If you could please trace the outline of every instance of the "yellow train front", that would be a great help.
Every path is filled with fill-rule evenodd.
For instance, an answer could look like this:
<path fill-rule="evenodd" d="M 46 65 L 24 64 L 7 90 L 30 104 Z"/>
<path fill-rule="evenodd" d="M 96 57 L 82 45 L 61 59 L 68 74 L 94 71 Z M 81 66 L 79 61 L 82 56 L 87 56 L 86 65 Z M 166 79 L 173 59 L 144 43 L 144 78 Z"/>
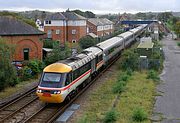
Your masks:
<path fill-rule="evenodd" d="M 36 93 L 40 100 L 45 101 L 43 102 L 54 103 L 60 103 L 64 101 L 66 97 L 69 93 L 69 86 L 64 86 L 70 83 L 68 82 L 70 81 L 68 77 L 70 72 L 72 71 L 72 68 L 69 66 L 65 64 L 59 63 L 55 63 L 46 67 L 43 71 L 43 73 L 40 80 Z"/>

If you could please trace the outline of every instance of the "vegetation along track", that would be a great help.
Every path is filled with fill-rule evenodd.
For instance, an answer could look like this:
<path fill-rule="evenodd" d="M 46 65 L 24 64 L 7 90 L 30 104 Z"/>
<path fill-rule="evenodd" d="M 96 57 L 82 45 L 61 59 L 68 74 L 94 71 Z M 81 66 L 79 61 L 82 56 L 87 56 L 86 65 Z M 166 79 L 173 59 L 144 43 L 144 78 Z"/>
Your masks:
<path fill-rule="evenodd" d="M 55 119 L 65 111 L 79 96 L 91 86 L 94 82 L 95 81 L 101 76 L 102 76 L 105 71 L 116 61 L 118 60 L 120 56 L 118 57 L 111 62 L 106 68 L 91 81 L 86 87 L 79 91 L 77 95 L 70 100 L 69 102 L 65 101 L 64 103 L 60 104 L 47 104 L 38 111 L 35 113 L 30 117 L 26 119 L 23 123 L 51 123 L 55 121 Z"/>
<path fill-rule="evenodd" d="M 0 122 L 5 123 L 45 123 L 50 123 L 52 122 L 61 114 L 87 89 L 101 76 L 103 75 L 103 73 L 120 57 L 118 57 L 115 59 L 99 74 L 85 87 L 79 91 L 77 95 L 72 98 L 69 102 L 65 101 L 64 103 L 60 104 L 47 104 L 42 102 L 38 100 L 38 98 L 35 93 L 35 89 L 29 92 L 18 99 L 1 108 L 0 111 L 0 118 L 1 118 Z"/>

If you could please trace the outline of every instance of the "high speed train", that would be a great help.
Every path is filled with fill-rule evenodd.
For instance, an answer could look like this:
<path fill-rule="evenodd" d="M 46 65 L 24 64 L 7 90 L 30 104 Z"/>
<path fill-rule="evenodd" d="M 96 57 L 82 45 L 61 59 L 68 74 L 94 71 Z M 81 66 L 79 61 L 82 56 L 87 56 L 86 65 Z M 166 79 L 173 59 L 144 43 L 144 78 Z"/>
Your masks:
<path fill-rule="evenodd" d="M 68 58 L 65 60 L 59 61 L 48 66 L 44 68 L 36 93 L 40 100 L 41 100 L 48 103 L 61 103 L 66 99 L 70 99 L 74 93 L 76 93 L 81 84 L 82 85 L 85 84 L 90 81 L 92 77 L 98 73 L 102 67 L 107 65 L 114 58 L 121 53 L 121 51 L 131 45 L 134 40 L 135 42 L 135 38 L 145 31 L 145 28 L 149 25 L 140 25 L 138 27 L 114 37 L 107 40 L 98 44 L 95 46 L 90 47 L 84 50 L 79 54 L 77 56 Z"/>

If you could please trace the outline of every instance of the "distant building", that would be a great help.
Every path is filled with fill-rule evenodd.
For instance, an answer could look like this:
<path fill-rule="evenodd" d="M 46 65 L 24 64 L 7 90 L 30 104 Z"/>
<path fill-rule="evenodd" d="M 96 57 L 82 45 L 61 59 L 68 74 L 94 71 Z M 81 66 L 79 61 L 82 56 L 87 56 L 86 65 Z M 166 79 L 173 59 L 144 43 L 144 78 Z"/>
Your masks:
<path fill-rule="evenodd" d="M 87 32 L 87 25 L 86 18 L 79 15 L 73 12 L 67 11 L 69 12 L 64 12 L 60 13 L 60 12 L 52 14 L 53 15 L 48 16 L 44 22 L 44 30 L 47 34 L 47 36 L 46 37 L 53 40 L 59 41 L 64 44 L 67 41 L 74 43 L 76 43 L 81 37 L 86 36 Z"/>
<path fill-rule="evenodd" d="M 22 62 L 20 61 L 35 59 L 42 60 L 42 49 L 43 45 L 41 41 L 40 40 L 44 33 L 27 24 L 12 17 L 2 17 L 1 15 L 0 20 L 0 37 L 4 39 L 7 43 L 14 44 L 15 48 L 15 50 L 14 55 L 12 60 L 15 62 Z"/>
<path fill-rule="evenodd" d="M 39 20 L 41 19 L 36 19 L 35 24 L 36 22 L 36 25 L 40 31 L 44 31 L 44 25 L 43 21 Z"/>
<path fill-rule="evenodd" d="M 88 18 L 87 25 L 87 32 L 89 33 L 93 33 L 99 37 L 103 37 L 104 36 L 109 35 L 114 32 L 114 29 L 113 22 L 105 18 L 90 18 L 89 20 Z"/>

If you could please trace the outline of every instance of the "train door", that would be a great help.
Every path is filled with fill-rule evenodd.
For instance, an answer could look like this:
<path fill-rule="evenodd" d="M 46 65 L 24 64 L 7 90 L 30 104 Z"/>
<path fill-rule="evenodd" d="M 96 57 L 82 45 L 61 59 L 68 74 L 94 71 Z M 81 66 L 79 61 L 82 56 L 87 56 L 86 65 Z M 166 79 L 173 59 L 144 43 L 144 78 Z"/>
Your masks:
<path fill-rule="evenodd" d="M 93 59 L 91 62 L 91 68 L 93 74 L 96 70 L 96 59 Z"/>

